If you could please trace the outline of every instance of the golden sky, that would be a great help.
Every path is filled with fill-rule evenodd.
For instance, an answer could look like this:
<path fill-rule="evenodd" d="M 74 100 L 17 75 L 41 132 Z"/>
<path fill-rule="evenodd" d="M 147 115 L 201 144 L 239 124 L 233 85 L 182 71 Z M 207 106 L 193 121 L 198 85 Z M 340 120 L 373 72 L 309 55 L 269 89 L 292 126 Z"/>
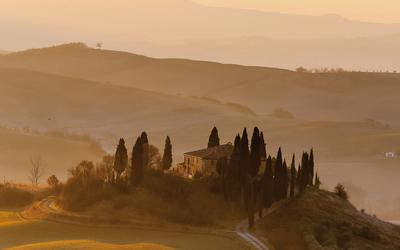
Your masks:
<path fill-rule="evenodd" d="M 331 13 L 338 14 L 348 19 L 358 21 L 388 23 L 400 23 L 400 0 L 191 0 L 194 2 L 206 5 L 222 7 L 227 7 L 247 9 L 252 9 L 271 12 L 275 12 L 291 14 L 316 15 L 330 14 Z"/>

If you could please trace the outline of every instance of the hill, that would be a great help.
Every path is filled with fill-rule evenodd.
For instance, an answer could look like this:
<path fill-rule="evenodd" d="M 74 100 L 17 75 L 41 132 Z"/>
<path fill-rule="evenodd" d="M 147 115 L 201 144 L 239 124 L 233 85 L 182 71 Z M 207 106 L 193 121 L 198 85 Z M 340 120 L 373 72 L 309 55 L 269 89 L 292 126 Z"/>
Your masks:
<path fill-rule="evenodd" d="M 87 159 L 95 162 L 99 162 L 104 153 L 101 149 L 94 147 L 92 143 L 40 134 L 34 134 L 14 131 L 9 129 L 0 128 L 0 167 L 2 176 L 6 181 L 29 182 L 28 176 L 31 166 L 30 157 L 41 156 L 46 172 L 39 184 L 45 184 L 47 177 L 54 174 L 61 180 L 66 180 L 66 170 L 76 165 L 84 159 Z"/>
<path fill-rule="evenodd" d="M 178 59 L 157 59 L 121 52 L 90 49 L 82 44 L 70 44 L 50 48 L 30 50 L 0 57 L 0 67 L 29 69 L 54 74 L 74 77 L 116 85 L 153 91 L 175 95 L 179 93 L 186 96 L 194 95 L 212 97 L 223 102 L 236 102 L 249 107 L 257 113 L 267 113 L 276 108 L 281 107 L 292 113 L 294 117 L 307 120 L 344 121 L 362 121 L 366 119 L 372 119 L 394 128 L 400 128 L 400 122 L 396 117 L 400 114 L 396 104 L 400 94 L 400 78 L 398 74 L 361 73 L 355 72 L 329 74 L 300 74 L 292 71 L 261 67 L 253 67 Z"/>
<path fill-rule="evenodd" d="M 295 69 L 301 66 L 308 68 L 321 68 L 325 67 L 332 68 L 343 68 L 348 70 L 365 71 L 400 71 L 400 63 L 395 59 L 399 57 L 400 46 L 398 36 L 392 36 L 372 38 L 361 37 L 353 38 L 300 39 L 273 39 L 265 36 L 252 36 L 217 39 L 191 39 L 164 41 L 137 41 L 128 43 L 118 46 L 119 49 L 138 54 L 142 54 L 157 58 L 181 58 L 253 66 L 273 67 L 289 69 Z"/>
<path fill-rule="evenodd" d="M 373 216 L 359 211 L 347 201 L 332 193 L 325 191 L 308 189 L 301 198 L 297 198 L 291 201 L 279 211 L 273 213 L 264 218 L 258 223 L 253 231 L 259 238 L 266 240 L 277 249 L 323 249 L 322 246 L 331 249 L 397 249 L 400 245 L 400 227 L 380 220 Z"/>

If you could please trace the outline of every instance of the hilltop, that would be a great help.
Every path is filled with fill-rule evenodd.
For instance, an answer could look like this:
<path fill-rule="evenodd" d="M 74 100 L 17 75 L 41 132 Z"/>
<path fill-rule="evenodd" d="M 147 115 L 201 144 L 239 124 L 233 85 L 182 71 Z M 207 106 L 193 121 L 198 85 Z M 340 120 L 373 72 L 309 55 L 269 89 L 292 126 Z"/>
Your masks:
<path fill-rule="evenodd" d="M 322 247 L 327 247 L 327 249 L 390 249 L 397 249 L 400 245 L 400 227 L 380 220 L 373 216 L 357 210 L 351 203 L 335 194 L 322 190 L 317 190 L 309 188 L 302 197 L 291 200 L 280 210 L 269 215 L 256 224 L 256 228 L 252 231 L 260 238 L 266 240 L 273 245 L 275 249 L 291 249 L 295 250 L 306 249 L 322 249 Z"/>

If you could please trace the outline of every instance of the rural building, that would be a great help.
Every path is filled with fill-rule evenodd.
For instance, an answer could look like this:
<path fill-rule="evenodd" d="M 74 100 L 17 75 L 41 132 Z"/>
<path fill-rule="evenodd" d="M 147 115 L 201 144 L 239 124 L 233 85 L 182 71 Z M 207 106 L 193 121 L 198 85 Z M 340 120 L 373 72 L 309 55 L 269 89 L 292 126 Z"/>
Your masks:
<path fill-rule="evenodd" d="M 179 173 L 185 174 L 189 174 L 189 177 L 193 176 L 196 171 L 199 171 L 203 173 L 203 175 L 208 175 L 216 172 L 216 163 L 219 158 L 225 156 L 227 157 L 229 161 L 234 149 L 233 145 L 231 143 L 227 143 L 227 144 L 199 150 L 190 152 L 184 153 L 184 162 L 177 164 Z"/>

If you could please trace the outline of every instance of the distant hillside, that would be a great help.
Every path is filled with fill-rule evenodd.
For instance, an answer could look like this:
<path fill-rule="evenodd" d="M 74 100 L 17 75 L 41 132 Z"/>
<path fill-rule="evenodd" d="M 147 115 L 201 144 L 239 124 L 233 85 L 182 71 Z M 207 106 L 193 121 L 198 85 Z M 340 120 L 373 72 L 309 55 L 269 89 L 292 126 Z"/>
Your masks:
<path fill-rule="evenodd" d="M 10 52 L 3 50 L 0 49 L 0 55 L 3 55 L 11 53 Z"/>
<path fill-rule="evenodd" d="M 174 95 L 179 94 L 186 96 L 194 95 L 212 97 L 220 101 L 239 103 L 250 108 L 257 113 L 270 113 L 272 109 L 280 107 L 292 113 L 295 118 L 311 120 L 361 121 L 365 119 L 374 119 L 393 128 L 400 128 L 400 121 L 394 117 L 399 117 L 400 112 L 397 108 L 397 101 L 400 97 L 400 74 L 351 73 L 333 74 L 301 74 L 286 70 L 261 67 L 248 67 L 236 65 L 178 59 L 155 59 L 128 53 L 121 52 L 90 49 L 81 44 L 71 44 L 48 48 L 24 51 L 0 57 L 0 67 L 30 69 L 54 74 L 81 78 L 94 81 L 170 94 Z"/>
<path fill-rule="evenodd" d="M 308 249 L 336 249 L 398 249 L 400 245 L 400 227 L 380 220 L 371 215 L 359 211 L 347 201 L 332 193 L 320 190 L 312 190 L 311 188 L 304 193 L 302 197 L 292 200 L 284 207 L 280 211 L 274 212 L 264 218 L 256 225 L 255 234 L 257 234 L 258 238 L 265 239 L 276 248 L 297 250 Z"/>
<path fill-rule="evenodd" d="M 357 38 L 301 39 L 272 39 L 267 37 L 259 36 L 254 36 L 219 39 L 198 39 L 176 40 L 164 42 L 133 42 L 124 44 L 118 47 L 122 50 L 158 58 L 180 58 L 246 65 L 284 68 L 289 69 L 295 69 L 301 66 L 308 68 L 322 67 L 335 68 L 339 67 L 350 70 L 375 71 L 400 71 L 400 63 L 397 59 L 400 55 L 400 41 L 399 36 L 391 36 L 375 38 Z"/>
<path fill-rule="evenodd" d="M 61 181 L 65 181 L 67 176 L 66 170 L 75 166 L 84 159 L 96 162 L 100 161 L 102 156 L 101 152 L 92 148 L 90 143 L 57 137 L 19 132 L 10 129 L 0 128 L 0 163 L 1 175 L 8 181 L 25 182 L 29 182 L 28 176 L 31 166 L 30 157 L 41 156 L 46 172 L 43 178 L 41 179 L 40 184 L 46 184 L 46 179 L 51 175 L 56 175 Z M 3 115 L 4 108 L 0 111 Z"/>

